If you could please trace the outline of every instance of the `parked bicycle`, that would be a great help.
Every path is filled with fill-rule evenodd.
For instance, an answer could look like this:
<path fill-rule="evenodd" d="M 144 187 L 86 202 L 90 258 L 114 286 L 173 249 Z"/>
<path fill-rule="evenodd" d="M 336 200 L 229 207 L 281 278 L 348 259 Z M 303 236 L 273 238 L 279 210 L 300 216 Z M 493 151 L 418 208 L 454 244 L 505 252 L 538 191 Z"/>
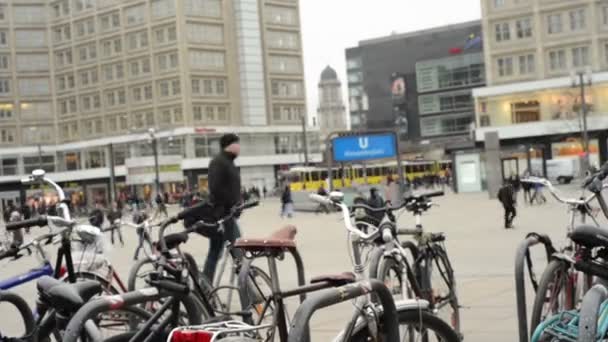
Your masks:
<path fill-rule="evenodd" d="M 585 181 L 582 194 L 579 198 L 565 198 L 548 180 L 535 177 L 527 178 L 522 181 L 526 182 L 540 184 L 547 188 L 553 197 L 560 202 L 566 204 L 569 217 L 567 228 L 567 239 L 565 244 L 558 253 L 553 254 L 549 263 L 543 272 L 536 290 L 536 294 L 531 316 L 531 332 L 534 332 L 537 326 L 548 317 L 559 312 L 577 308 L 585 294 L 592 285 L 592 275 L 581 270 L 576 266 L 577 260 L 588 260 L 590 257 L 572 237 L 577 225 L 591 222 L 593 227 L 599 228 L 599 224 L 595 217 L 593 209 L 590 204 L 593 200 L 597 200 L 603 210 L 607 207 L 601 193 L 607 186 L 600 184 L 603 176 L 597 174 Z M 585 189 L 592 193 L 587 197 L 584 193 Z M 607 219 L 608 211 L 602 210 Z M 599 183 L 593 180 L 596 176 Z"/>

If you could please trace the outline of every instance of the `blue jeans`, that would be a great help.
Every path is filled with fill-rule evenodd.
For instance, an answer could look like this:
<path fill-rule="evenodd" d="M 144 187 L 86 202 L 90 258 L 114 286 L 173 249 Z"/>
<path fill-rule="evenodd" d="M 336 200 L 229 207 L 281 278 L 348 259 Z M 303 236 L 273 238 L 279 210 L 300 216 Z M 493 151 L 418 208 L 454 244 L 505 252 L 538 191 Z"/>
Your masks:
<path fill-rule="evenodd" d="M 210 238 L 210 243 L 207 257 L 202 274 L 211 282 L 213 282 L 216 269 L 226 241 L 228 241 L 233 244 L 237 239 L 241 237 L 240 229 L 235 219 L 230 219 L 224 223 L 224 231 L 223 236 Z M 240 252 L 240 250 L 236 250 L 233 252 Z"/>

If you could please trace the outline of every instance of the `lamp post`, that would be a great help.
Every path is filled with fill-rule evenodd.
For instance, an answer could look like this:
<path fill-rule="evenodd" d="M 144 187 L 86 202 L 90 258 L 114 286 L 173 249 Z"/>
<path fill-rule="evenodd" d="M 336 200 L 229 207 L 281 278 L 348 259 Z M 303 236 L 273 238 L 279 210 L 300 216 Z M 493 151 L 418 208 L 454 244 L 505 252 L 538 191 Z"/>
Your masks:
<path fill-rule="evenodd" d="M 301 115 L 302 133 L 303 152 L 304 156 L 304 160 L 305 166 L 308 166 L 309 164 L 308 148 L 307 141 L 307 121 L 305 113 L 304 115 Z"/>
<path fill-rule="evenodd" d="M 154 128 L 149 128 L 148 133 L 150 137 L 150 141 L 152 146 L 154 159 L 155 169 L 155 181 L 156 191 L 157 195 L 161 193 L 159 174 L 158 148 L 158 140 L 156 136 L 156 132 Z"/>
<path fill-rule="evenodd" d="M 580 118 L 582 118 L 582 124 L 581 131 L 582 129 L 583 151 L 584 154 L 583 159 L 583 172 L 586 172 L 589 168 L 589 142 L 587 122 L 587 113 L 588 111 L 586 103 L 585 94 L 585 88 L 592 85 L 592 73 L 589 67 L 585 72 L 579 71 L 571 73 L 572 88 L 576 88 L 579 87 L 580 89 L 581 102 L 580 109 Z"/>

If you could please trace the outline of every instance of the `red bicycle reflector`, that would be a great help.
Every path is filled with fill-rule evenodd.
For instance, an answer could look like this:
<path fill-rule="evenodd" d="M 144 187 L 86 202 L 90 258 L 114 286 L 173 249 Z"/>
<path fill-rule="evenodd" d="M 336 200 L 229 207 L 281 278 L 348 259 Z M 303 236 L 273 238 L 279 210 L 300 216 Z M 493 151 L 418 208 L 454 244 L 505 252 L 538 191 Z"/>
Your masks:
<path fill-rule="evenodd" d="M 67 272 L 67 268 L 65 266 L 61 266 L 59 270 L 59 278 L 62 278 Z"/>
<path fill-rule="evenodd" d="M 200 330 L 177 330 L 172 333 L 170 342 L 210 342 L 213 337 L 212 333 Z"/>

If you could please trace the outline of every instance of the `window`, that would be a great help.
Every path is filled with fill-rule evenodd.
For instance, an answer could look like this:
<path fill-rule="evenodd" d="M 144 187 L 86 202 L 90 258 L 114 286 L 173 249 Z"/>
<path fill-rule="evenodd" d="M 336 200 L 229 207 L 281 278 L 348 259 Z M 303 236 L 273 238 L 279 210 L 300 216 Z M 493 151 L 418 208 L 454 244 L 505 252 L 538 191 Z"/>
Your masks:
<path fill-rule="evenodd" d="M 197 43 L 218 44 L 222 44 L 224 40 L 223 33 L 223 26 L 219 25 L 196 23 L 187 23 L 187 37 L 189 42 Z"/>
<path fill-rule="evenodd" d="M 516 23 L 517 36 L 520 40 L 521 39 L 532 37 L 532 29 L 531 18 L 524 18 L 526 19 L 517 20 Z"/>
<path fill-rule="evenodd" d="M 302 68 L 301 61 L 299 57 L 287 56 L 270 56 L 270 71 L 278 73 L 302 73 Z"/>
<path fill-rule="evenodd" d="M 176 80 L 164 80 L 159 82 L 159 92 L 161 97 L 166 97 L 170 96 L 179 95 L 181 92 L 181 87 L 180 82 L 177 78 Z"/>
<path fill-rule="evenodd" d="M 2 21 L 6 20 L 6 15 L 7 5 L 3 4 L 0 4 L 0 21 Z"/>
<path fill-rule="evenodd" d="M 519 71 L 520 75 L 531 74 L 535 73 L 535 63 L 534 56 L 533 54 L 529 54 L 527 55 L 519 56 Z"/>
<path fill-rule="evenodd" d="M 152 87 L 152 85 L 148 85 L 144 86 L 144 98 L 147 100 L 152 100 L 153 96 Z"/>
<path fill-rule="evenodd" d="M 46 118 L 50 119 L 53 118 L 52 105 L 50 102 L 24 102 L 23 99 L 20 105 L 20 117 L 22 118 L 37 119 Z"/>
<path fill-rule="evenodd" d="M 49 71 L 49 61 L 48 54 L 16 54 L 16 65 L 17 71 L 31 72 L 36 71 Z M 4 55 L 7 59 L 8 64 L 8 56 Z"/>
<path fill-rule="evenodd" d="M 555 51 L 550 51 L 549 54 L 549 62 L 550 70 L 553 71 L 563 71 L 566 67 L 566 60 L 565 51 L 563 50 L 557 50 Z"/>
<path fill-rule="evenodd" d="M 494 9 L 495 8 L 500 8 L 504 6 L 505 4 L 505 0 L 493 0 Z"/>
<path fill-rule="evenodd" d="M 95 43 L 90 43 L 92 44 L 82 45 L 77 48 L 78 50 L 79 61 L 82 63 L 90 61 L 96 58 L 97 56 L 97 52 Z"/>
<path fill-rule="evenodd" d="M 127 34 L 126 39 L 128 43 L 128 48 L 129 50 L 133 50 L 147 47 L 148 45 L 148 38 L 147 31 L 142 31 L 134 32 Z"/>
<path fill-rule="evenodd" d="M 142 101 L 142 94 L 141 90 L 143 90 L 139 87 L 136 87 L 132 89 L 132 97 L 134 101 L 138 102 Z"/>
<path fill-rule="evenodd" d="M 17 47 L 23 47 L 27 48 L 36 47 L 46 47 L 46 30 L 15 30 L 15 35 L 16 43 Z"/>
<path fill-rule="evenodd" d="M 298 34 L 293 32 L 273 31 L 267 31 L 267 40 L 269 48 L 280 49 L 299 49 L 299 38 Z"/>
<path fill-rule="evenodd" d="M 0 70 L 8 70 L 10 66 L 10 56 L 5 54 L 0 54 Z M 48 56 L 47 59 L 48 61 Z"/>
<path fill-rule="evenodd" d="M 74 0 L 74 7 L 76 12 L 78 12 L 94 8 L 96 0 Z"/>
<path fill-rule="evenodd" d="M 225 57 L 224 52 L 195 50 L 191 50 L 189 53 L 191 67 L 195 69 L 210 70 L 224 70 L 225 66 Z"/>
<path fill-rule="evenodd" d="M 603 6 L 602 9 L 602 22 L 604 26 L 608 25 L 608 6 Z"/>
<path fill-rule="evenodd" d="M 15 129 L 13 128 L 0 128 L 0 144 L 6 145 L 15 143 Z M 4 162 L 7 160 L 3 161 Z"/>
<path fill-rule="evenodd" d="M 159 92 L 161 97 L 165 97 L 169 96 L 169 82 L 167 81 L 161 81 L 159 84 Z"/>
<path fill-rule="evenodd" d="M 146 8 L 144 4 L 140 5 L 139 5 L 131 7 L 125 9 L 126 25 L 129 26 L 140 24 L 145 22 L 146 20 Z"/>
<path fill-rule="evenodd" d="M 572 48 L 572 63 L 573 67 L 581 67 L 588 66 L 589 64 L 589 48 L 585 46 L 586 47 L 580 47 Z"/>
<path fill-rule="evenodd" d="M 585 10 L 583 9 L 578 9 L 569 12 L 570 22 L 570 27 L 572 31 L 584 30 L 585 28 Z"/>
<path fill-rule="evenodd" d="M 303 95 L 303 86 L 302 82 L 296 81 L 288 81 L 272 80 L 271 85 L 272 95 L 277 97 L 288 98 L 301 98 Z"/>
<path fill-rule="evenodd" d="M 100 25 L 100 29 L 102 32 L 106 32 L 120 27 L 120 14 L 117 12 L 113 13 L 112 13 L 104 15 L 99 18 Z"/>
<path fill-rule="evenodd" d="M 455 115 L 436 117 L 423 118 L 420 123 L 421 129 L 421 135 L 425 137 L 435 136 L 449 134 L 460 134 L 469 132 L 473 119 L 472 115 L 464 114 L 458 114 L 460 115 Z"/>
<path fill-rule="evenodd" d="M 4 47 L 8 45 L 8 32 L 4 30 L 0 30 L 0 46 L 2 46 Z"/>
<path fill-rule="evenodd" d="M 164 71 L 164 70 L 173 69 L 177 68 L 178 64 L 178 56 L 177 52 L 174 52 L 170 53 L 156 56 L 159 70 Z"/>
<path fill-rule="evenodd" d="M 145 58 L 136 60 L 132 60 L 129 62 L 130 74 L 133 76 L 137 76 L 141 74 L 151 73 L 151 68 L 150 61 L 146 56 Z"/>
<path fill-rule="evenodd" d="M 113 56 L 118 55 L 122 52 L 122 41 L 120 37 L 116 37 L 114 38 L 113 38 L 101 41 L 100 45 L 101 49 L 101 55 L 104 57 L 109 57 Z"/>
<path fill-rule="evenodd" d="M 20 95 L 28 96 L 29 95 L 33 96 L 46 95 L 50 94 L 49 78 L 29 78 L 27 79 L 19 79 L 18 82 L 19 91 Z"/>
<path fill-rule="evenodd" d="M 503 58 L 498 58 L 497 61 L 498 73 L 499 77 L 505 77 L 512 76 L 513 74 L 513 67 L 512 58 L 510 57 L 505 57 Z"/>
<path fill-rule="evenodd" d="M 3 95 L 9 94 L 11 93 L 10 82 L 10 80 L 5 78 L 0 78 L 0 94 L 5 94 Z"/>
<path fill-rule="evenodd" d="M 184 2 L 185 14 L 192 16 L 202 16 L 218 18 L 222 17 L 222 0 L 185 0 Z"/>
<path fill-rule="evenodd" d="M 152 0 L 151 4 L 152 6 L 152 17 L 156 18 L 160 18 L 174 16 L 176 12 L 175 3 L 177 2 L 174 0 Z"/>
<path fill-rule="evenodd" d="M 506 41 L 510 40 L 510 28 L 509 23 L 500 23 L 495 25 L 496 40 L 497 42 Z"/>
<path fill-rule="evenodd" d="M 180 81 L 178 80 L 174 80 L 171 82 L 171 86 L 173 95 L 179 95 L 181 92 L 181 88 Z"/>
<path fill-rule="evenodd" d="M 548 33 L 550 34 L 554 34 L 561 33 L 563 29 L 562 24 L 562 18 L 561 13 L 557 13 L 559 14 L 552 14 L 548 16 Z"/>
<path fill-rule="evenodd" d="M 530 101 L 511 103 L 511 111 L 512 123 L 516 124 L 517 123 L 535 122 L 540 120 L 540 103 L 534 99 Z"/>
<path fill-rule="evenodd" d="M 47 19 L 47 12 L 45 6 L 31 5 L 13 5 L 13 18 L 16 23 L 29 24 L 42 24 L 46 23 Z"/>
<path fill-rule="evenodd" d="M 297 14 L 295 9 L 287 7 L 281 7 L 277 6 L 267 5 L 265 8 L 265 14 L 266 22 L 271 24 L 284 25 L 289 25 L 293 26 L 298 24 Z"/>
<path fill-rule="evenodd" d="M 5 120 L 13 118 L 13 104 L 11 103 L 0 103 L 0 120 Z"/>

